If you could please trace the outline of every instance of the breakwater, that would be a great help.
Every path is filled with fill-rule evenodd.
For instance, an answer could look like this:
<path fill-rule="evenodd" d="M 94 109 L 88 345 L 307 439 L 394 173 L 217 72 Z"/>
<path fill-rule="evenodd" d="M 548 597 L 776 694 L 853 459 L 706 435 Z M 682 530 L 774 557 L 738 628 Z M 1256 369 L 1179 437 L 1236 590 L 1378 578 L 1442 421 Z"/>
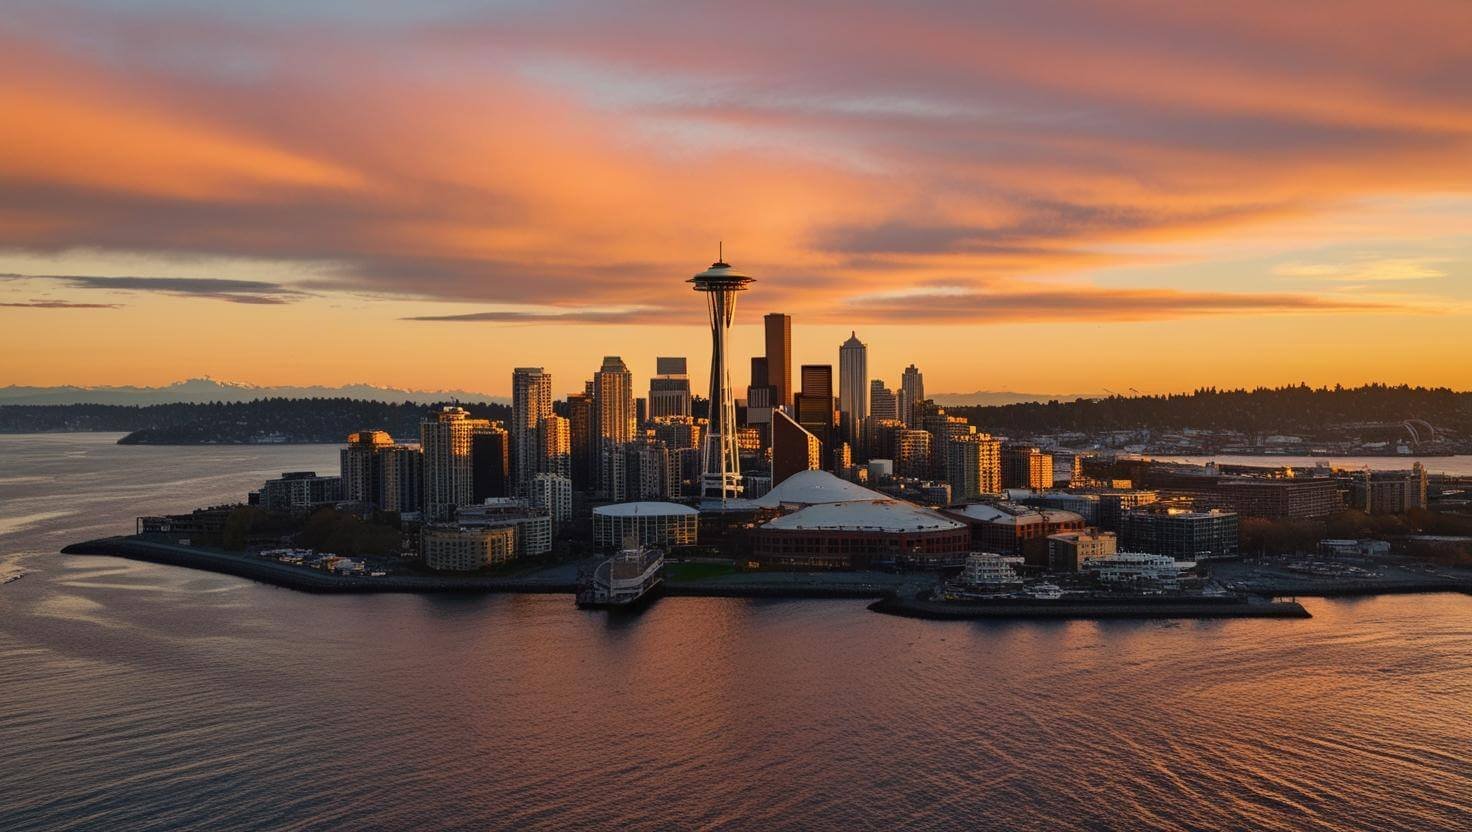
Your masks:
<path fill-rule="evenodd" d="M 132 537 L 112 537 L 69 545 L 61 550 L 63 554 L 105 555 L 228 574 L 300 591 L 320 593 L 404 593 L 461 592 L 574 593 L 575 586 L 569 583 L 511 577 L 457 576 L 357 576 L 335 575 L 315 570 L 218 550 L 143 540 Z"/>
<path fill-rule="evenodd" d="M 1308 611 L 1296 602 L 1253 600 L 1230 598 L 1191 598 L 1149 597 L 1116 601 L 1080 600 L 1047 601 L 1023 599 L 1000 599 L 981 601 L 939 601 L 926 598 L 894 595 L 880 599 L 869 606 L 872 611 L 904 617 L 937 620 L 1034 619 L 1158 619 L 1181 618 L 1310 618 Z"/>

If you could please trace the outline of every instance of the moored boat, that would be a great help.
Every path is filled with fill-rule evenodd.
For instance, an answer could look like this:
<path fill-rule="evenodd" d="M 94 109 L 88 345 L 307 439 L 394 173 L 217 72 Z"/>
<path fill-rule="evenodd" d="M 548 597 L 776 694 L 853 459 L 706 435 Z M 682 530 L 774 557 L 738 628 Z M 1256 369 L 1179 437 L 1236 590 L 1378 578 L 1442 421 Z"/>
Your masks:
<path fill-rule="evenodd" d="M 662 584 L 663 576 L 664 554 L 661 550 L 640 546 L 624 549 L 600 563 L 580 580 L 576 601 L 579 607 L 617 609 L 632 608 L 652 599 Z"/>

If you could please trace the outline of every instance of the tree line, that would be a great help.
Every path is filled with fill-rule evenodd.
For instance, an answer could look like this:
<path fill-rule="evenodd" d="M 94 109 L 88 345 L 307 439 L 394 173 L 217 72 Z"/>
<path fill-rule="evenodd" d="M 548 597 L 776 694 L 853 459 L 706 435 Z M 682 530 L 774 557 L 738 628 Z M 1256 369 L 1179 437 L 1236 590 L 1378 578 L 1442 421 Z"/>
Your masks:
<path fill-rule="evenodd" d="M 1235 389 L 1202 388 L 1188 393 L 1026 403 L 997 406 L 967 406 L 946 408 L 949 413 L 965 416 L 982 430 L 1042 432 L 1076 431 L 1085 433 L 1118 430 L 1191 428 L 1259 434 L 1323 434 L 1345 425 L 1364 423 L 1395 423 L 1420 418 L 1442 430 L 1472 434 L 1472 393 L 1436 388 L 1374 384 L 1351 388 L 1339 386 L 1315 388 L 1302 384 L 1275 388 Z"/>
<path fill-rule="evenodd" d="M 419 434 L 419 422 L 441 406 L 407 402 L 396 403 L 343 398 L 307 399 L 271 398 L 243 402 L 173 403 L 142 406 L 89 404 L 0 406 L 0 433 L 89 432 L 128 432 L 122 442 L 130 444 L 226 444 L 258 442 L 267 437 L 279 437 L 288 442 L 342 443 L 350 432 L 367 429 L 383 429 L 399 439 L 415 439 Z M 512 411 L 505 404 L 444 402 L 461 406 L 477 418 L 509 420 Z"/>

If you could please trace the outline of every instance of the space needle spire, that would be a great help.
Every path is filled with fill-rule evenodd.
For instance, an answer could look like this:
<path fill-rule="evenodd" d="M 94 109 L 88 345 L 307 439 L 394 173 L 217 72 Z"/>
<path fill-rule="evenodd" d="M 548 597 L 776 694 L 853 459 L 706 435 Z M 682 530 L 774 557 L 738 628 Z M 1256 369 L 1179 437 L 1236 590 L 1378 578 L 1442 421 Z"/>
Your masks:
<path fill-rule="evenodd" d="M 722 244 L 720 258 L 707 269 L 689 279 L 695 291 L 706 293 L 712 333 L 712 354 L 709 401 L 709 427 L 703 440 L 701 459 L 701 498 L 724 500 L 741 496 L 742 491 L 734 400 L 727 359 L 727 335 L 732 321 L 738 293 L 745 290 L 754 279 L 736 271 L 724 261 Z"/>

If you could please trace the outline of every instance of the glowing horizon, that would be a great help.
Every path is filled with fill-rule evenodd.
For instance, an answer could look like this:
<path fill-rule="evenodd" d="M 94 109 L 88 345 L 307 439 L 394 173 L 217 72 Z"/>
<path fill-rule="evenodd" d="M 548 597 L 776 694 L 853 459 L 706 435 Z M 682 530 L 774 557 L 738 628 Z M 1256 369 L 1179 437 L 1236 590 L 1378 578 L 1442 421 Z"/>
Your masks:
<path fill-rule="evenodd" d="M 760 352 L 759 315 L 774 310 L 794 315 L 794 363 L 833 363 L 851 328 L 869 345 L 871 372 L 893 386 L 906 363 L 919 364 L 932 391 L 1062 393 L 1381 381 L 1472 389 L 1472 110 L 1472 5 L 1432 1 L 1335 3 L 1333 28 L 1313 9 L 1254 0 L 1223 9 L 1138 0 L 888 6 L 505 4 L 488 11 L 454 0 L 418 4 L 267 3 L 249 11 L 166 0 L 81 0 L 66 4 L 17 2 L 0 24 L 0 331 L 0 385 L 157 385 L 201 375 L 262 385 L 349 384 L 507 393 L 512 366 L 544 365 L 559 396 L 579 389 L 604 354 L 619 354 L 645 379 L 656 355 L 687 355 L 693 368 L 709 363 L 703 307 L 682 282 L 710 262 L 721 239 L 729 262 L 761 281 L 743 298 L 733 330 L 732 381 L 744 387 L 746 356 Z"/>

